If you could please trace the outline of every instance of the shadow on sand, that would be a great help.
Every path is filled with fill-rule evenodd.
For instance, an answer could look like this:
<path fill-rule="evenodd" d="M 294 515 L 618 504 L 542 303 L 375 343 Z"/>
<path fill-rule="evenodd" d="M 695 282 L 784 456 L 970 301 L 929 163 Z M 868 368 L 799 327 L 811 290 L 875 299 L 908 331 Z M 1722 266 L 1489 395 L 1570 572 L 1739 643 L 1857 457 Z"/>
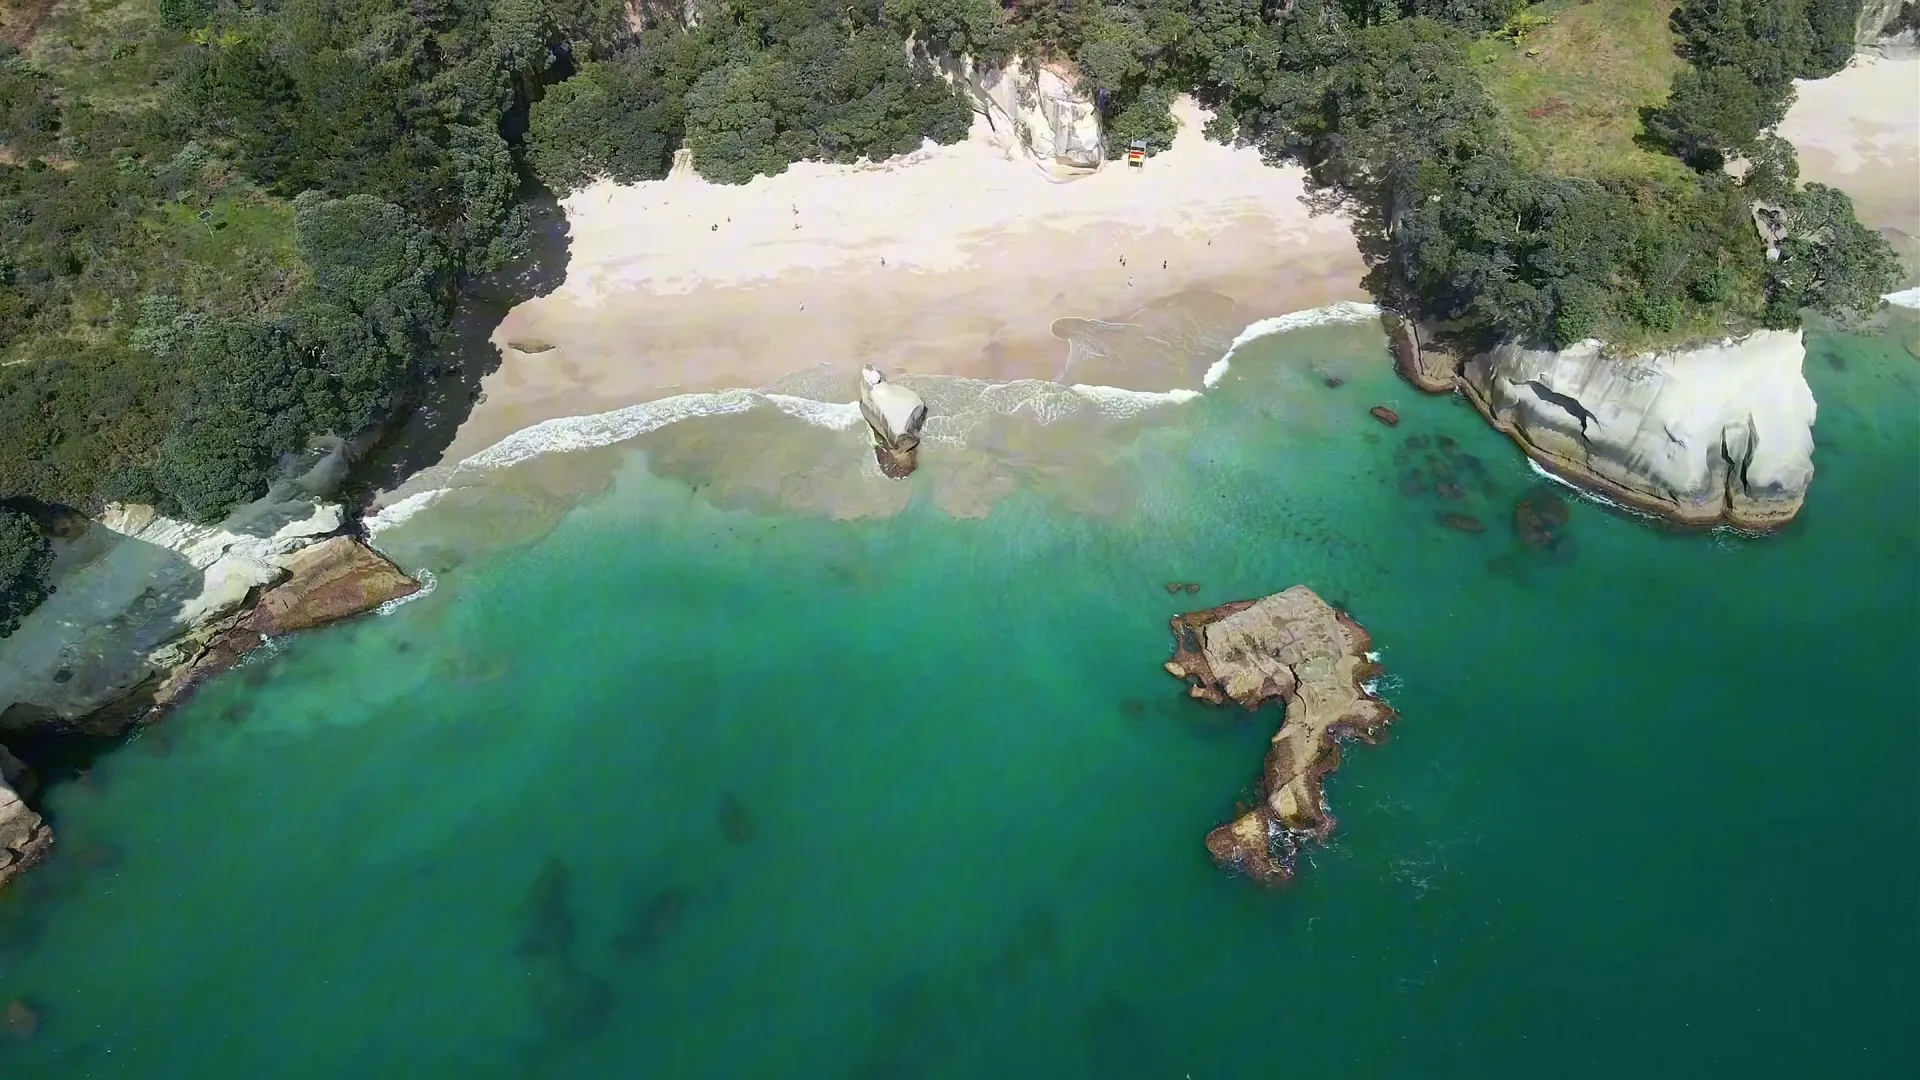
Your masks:
<path fill-rule="evenodd" d="M 531 218 L 531 242 L 527 253 L 496 272 L 463 282 L 445 343 L 427 359 L 427 379 L 417 402 L 382 441 L 357 463 L 342 497 L 351 505 L 362 505 L 376 493 L 396 487 L 414 474 L 440 461 L 479 399 L 481 381 L 500 367 L 501 355 L 490 339 L 512 307 L 552 292 L 564 280 L 570 253 L 569 226 L 564 212 L 552 194 L 540 188 L 525 199 Z"/>

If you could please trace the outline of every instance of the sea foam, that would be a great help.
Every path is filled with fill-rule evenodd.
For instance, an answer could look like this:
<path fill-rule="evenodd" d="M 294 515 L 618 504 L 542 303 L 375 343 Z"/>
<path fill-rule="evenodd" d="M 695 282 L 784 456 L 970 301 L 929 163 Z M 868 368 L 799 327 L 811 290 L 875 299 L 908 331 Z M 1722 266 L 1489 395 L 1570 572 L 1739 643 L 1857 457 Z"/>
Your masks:
<path fill-rule="evenodd" d="M 369 534 L 375 534 L 403 523 L 445 494 L 445 488 L 434 488 L 415 493 L 379 510 L 363 519 L 363 524 Z"/>
<path fill-rule="evenodd" d="M 1884 295 L 1883 299 L 1889 303 L 1894 305 L 1912 309 L 1920 309 L 1920 286 Z"/>
<path fill-rule="evenodd" d="M 1317 326 L 1359 323 L 1378 316 L 1381 310 L 1375 305 L 1363 302 L 1341 301 L 1330 305 L 1258 321 L 1245 328 L 1233 341 L 1225 353 L 1207 369 L 1203 377 L 1203 386 L 1210 388 L 1218 384 L 1228 371 L 1232 357 L 1242 346 L 1256 339 L 1277 333 Z"/>

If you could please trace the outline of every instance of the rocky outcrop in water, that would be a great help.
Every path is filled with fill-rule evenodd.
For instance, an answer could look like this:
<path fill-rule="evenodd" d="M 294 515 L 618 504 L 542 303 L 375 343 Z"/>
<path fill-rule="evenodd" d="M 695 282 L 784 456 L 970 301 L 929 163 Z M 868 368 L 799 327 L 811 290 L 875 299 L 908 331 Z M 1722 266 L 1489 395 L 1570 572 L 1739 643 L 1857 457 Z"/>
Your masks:
<path fill-rule="evenodd" d="M 926 420 L 926 406 L 918 394 L 909 388 L 888 381 L 879 370 L 870 365 L 862 368 L 862 381 L 859 398 L 860 410 L 870 429 L 877 462 L 885 475 L 897 479 L 910 475 L 916 466 L 920 432 Z"/>
<path fill-rule="evenodd" d="M 52 828 L 25 801 L 34 795 L 34 778 L 31 772 L 4 748 L 0 746 L 0 890 L 16 875 L 34 867 L 50 854 L 54 841 Z"/>
<path fill-rule="evenodd" d="M 1800 509 L 1813 473 L 1811 458 L 1815 401 L 1801 370 L 1804 351 L 1800 331 L 1764 331 L 1708 345 L 1651 354 L 1616 356 L 1593 340 L 1557 352 L 1506 345 L 1467 361 L 1458 384 L 1492 424 L 1515 439 L 1536 462 L 1557 474 L 1618 501 L 1685 524 L 1765 529 L 1782 525 Z"/>
<path fill-rule="evenodd" d="M 172 705 L 195 684 L 230 668 L 269 639 L 283 634 L 312 628 L 365 612 L 418 592 L 421 585 L 353 536 L 339 535 L 298 551 L 279 561 L 286 577 L 263 594 L 250 609 L 219 626 L 200 656 L 162 678 L 153 698 L 156 706 Z"/>
<path fill-rule="evenodd" d="M 1372 642 L 1364 629 L 1302 585 L 1274 595 L 1175 616 L 1171 624 L 1177 650 L 1165 669 L 1190 683 L 1189 696 L 1220 706 L 1232 701 L 1252 711 L 1273 700 L 1283 703 L 1286 713 L 1267 754 L 1257 804 L 1208 835 L 1206 843 L 1215 860 L 1265 883 L 1290 878 L 1301 844 L 1329 836 L 1336 823 L 1322 796 L 1322 779 L 1339 766 L 1341 740 L 1377 741 L 1396 714 L 1368 691 L 1365 684 L 1382 670 L 1367 655 Z"/>

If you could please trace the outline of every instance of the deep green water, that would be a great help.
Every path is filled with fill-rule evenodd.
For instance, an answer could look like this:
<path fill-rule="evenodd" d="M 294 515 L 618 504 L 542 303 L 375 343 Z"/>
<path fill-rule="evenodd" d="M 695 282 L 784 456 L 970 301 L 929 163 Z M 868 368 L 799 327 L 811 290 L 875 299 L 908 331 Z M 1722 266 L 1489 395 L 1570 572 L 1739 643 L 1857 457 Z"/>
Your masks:
<path fill-rule="evenodd" d="M 1391 377 L 1375 330 L 1345 327 L 1264 338 L 1205 399 L 1167 408 L 1105 455 L 1106 513 L 1087 514 L 1029 487 L 978 519 L 952 519 L 923 500 L 890 519 L 854 521 L 718 506 L 641 445 L 569 456 L 600 472 L 564 519 L 527 523 L 532 498 L 417 517 L 397 553 L 438 567 L 438 589 L 392 614 L 288 641 L 50 798 L 61 856 L 0 900 L 0 998 L 23 997 L 46 1014 L 38 1038 L 0 1045 L 5 1077 L 1519 1077 L 1912 1075 L 1920 1040 L 1920 368 L 1892 339 L 1816 338 L 1807 367 L 1820 402 L 1818 476 L 1804 517 L 1782 536 L 1678 535 L 1576 501 L 1563 551 L 1541 555 L 1515 543 L 1510 507 L 1540 479 L 1461 402 L 1417 397 Z M 1340 830 L 1289 888 L 1269 892 L 1215 870 L 1200 843 L 1253 779 L 1276 716 L 1244 721 L 1188 702 L 1162 671 L 1168 614 L 1297 584 L 1348 606 L 1377 639 L 1401 721 L 1385 746 L 1355 748 L 1328 791 Z M 1442 435 L 1470 497 L 1454 504 L 1398 489 Z M 1477 536 L 1435 522 L 1453 508 L 1485 521 Z M 1390 432 L 1365 414 L 1384 400 L 1405 419 Z M 1198 597 L 1168 597 L 1172 580 L 1202 582 Z M 938 480 L 937 446 L 915 484 Z"/>

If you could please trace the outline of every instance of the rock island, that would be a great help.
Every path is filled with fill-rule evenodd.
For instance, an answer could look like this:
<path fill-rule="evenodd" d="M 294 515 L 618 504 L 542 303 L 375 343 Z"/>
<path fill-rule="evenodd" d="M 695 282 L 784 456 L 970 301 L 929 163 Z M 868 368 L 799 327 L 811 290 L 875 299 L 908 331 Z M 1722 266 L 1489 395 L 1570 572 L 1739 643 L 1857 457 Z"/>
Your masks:
<path fill-rule="evenodd" d="M 1175 616 L 1171 622 L 1176 652 L 1165 669 L 1191 684 L 1189 696 L 1220 706 L 1232 701 L 1251 711 L 1277 699 L 1286 711 L 1266 757 L 1256 805 L 1210 833 L 1205 843 L 1216 861 L 1266 884 L 1290 879 L 1301 846 L 1330 835 L 1336 822 L 1323 801 L 1322 779 L 1338 767 L 1343 739 L 1377 742 L 1397 714 L 1366 687 L 1382 668 L 1368 657 L 1372 642 L 1365 629 L 1302 585 L 1280 593 Z"/>

